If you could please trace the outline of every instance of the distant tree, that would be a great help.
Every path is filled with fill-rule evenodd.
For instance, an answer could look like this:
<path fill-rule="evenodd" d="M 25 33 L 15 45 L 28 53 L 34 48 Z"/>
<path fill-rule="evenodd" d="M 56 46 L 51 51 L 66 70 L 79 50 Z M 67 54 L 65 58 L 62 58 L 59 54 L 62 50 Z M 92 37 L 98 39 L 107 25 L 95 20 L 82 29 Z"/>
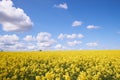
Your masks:
<path fill-rule="evenodd" d="M 0 50 L 0 52 L 3 52 L 3 50 Z"/>
<path fill-rule="evenodd" d="M 38 50 L 41 52 L 43 50 Z"/>

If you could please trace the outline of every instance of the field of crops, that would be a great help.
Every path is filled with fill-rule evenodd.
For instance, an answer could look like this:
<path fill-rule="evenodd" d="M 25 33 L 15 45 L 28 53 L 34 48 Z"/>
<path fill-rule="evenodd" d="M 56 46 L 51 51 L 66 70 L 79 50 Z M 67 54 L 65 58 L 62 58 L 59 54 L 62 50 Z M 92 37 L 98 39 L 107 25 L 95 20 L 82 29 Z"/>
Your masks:
<path fill-rule="evenodd" d="M 115 50 L 101 51 L 97 50 L 99 51 L 52 51 L 34 52 L 0 52 L 0 80 L 120 80 L 120 52 L 119 50 Z"/>

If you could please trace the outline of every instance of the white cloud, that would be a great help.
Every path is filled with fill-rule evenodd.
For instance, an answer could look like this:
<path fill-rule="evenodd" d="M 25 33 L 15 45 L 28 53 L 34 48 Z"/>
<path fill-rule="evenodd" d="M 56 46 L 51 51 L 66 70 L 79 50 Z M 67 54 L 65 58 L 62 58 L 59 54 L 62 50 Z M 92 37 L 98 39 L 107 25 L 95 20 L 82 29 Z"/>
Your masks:
<path fill-rule="evenodd" d="M 14 45 L 18 44 L 19 40 L 19 37 L 17 35 L 13 34 L 14 35 L 0 35 L 0 50 L 14 50 L 16 49 L 12 46 L 16 46 Z"/>
<path fill-rule="evenodd" d="M 56 41 L 55 40 L 51 38 L 51 34 L 46 32 L 42 32 L 38 33 L 38 34 L 36 38 L 37 42 L 37 45 L 42 48 L 47 48 L 52 46 Z"/>
<path fill-rule="evenodd" d="M 11 47 L 10 49 L 14 48 L 12 49 L 16 50 L 26 50 L 28 45 L 27 45 L 24 43 L 18 42 L 18 43 L 12 46 Z"/>
<path fill-rule="evenodd" d="M 28 30 L 33 26 L 33 22 L 31 20 L 29 16 L 27 16 L 27 15 L 24 11 L 23 9 L 14 7 L 14 5 L 12 1 L 13 0 L 3 0 L 1 1 L 0 2 L 0 24 L 2 24 L 3 30 L 6 31 L 13 31 L 18 32 L 16 31 L 22 32 Z"/>
<path fill-rule="evenodd" d="M 82 43 L 82 41 L 79 41 L 75 40 L 71 42 L 67 42 L 68 45 L 71 46 L 75 46 Z"/>
<path fill-rule="evenodd" d="M 60 50 L 66 48 L 60 44 L 57 44 L 55 47 L 55 49 Z"/>
<path fill-rule="evenodd" d="M 73 27 L 77 27 L 82 25 L 82 22 L 81 21 L 77 21 L 77 20 L 73 22 L 72 25 Z"/>
<path fill-rule="evenodd" d="M 67 10 L 68 8 L 67 3 L 62 3 L 64 4 L 54 5 L 54 7 L 59 8 L 61 8 Z"/>
<path fill-rule="evenodd" d="M 93 47 L 98 46 L 98 43 L 96 42 L 89 42 L 91 43 L 86 43 L 86 45 L 90 47 L 95 46 Z"/>
<path fill-rule="evenodd" d="M 27 42 L 31 41 L 35 41 L 35 37 L 32 36 L 32 35 L 28 35 L 22 40 L 29 41 Z"/>
<path fill-rule="evenodd" d="M 58 40 L 59 39 L 63 40 L 64 39 L 66 35 L 62 33 L 58 36 Z"/>
<path fill-rule="evenodd" d="M 51 34 L 46 32 L 42 32 L 38 33 L 38 34 L 36 38 L 38 42 L 50 41 L 48 40 L 51 38 Z"/>
<path fill-rule="evenodd" d="M 85 37 L 81 34 L 61 34 L 63 33 L 59 34 L 63 37 L 59 37 L 59 39 L 67 39 L 67 42 L 65 43 L 66 47 L 65 45 L 64 47 L 64 43 L 60 44 L 58 44 L 59 42 L 54 39 L 50 33 L 46 32 L 42 32 L 38 33 L 36 36 L 30 35 L 26 35 L 23 39 L 22 37 L 18 37 L 16 34 L 10 35 L 0 35 L 0 50 L 16 51 L 22 51 L 37 50 L 41 50 L 39 49 L 44 50 L 67 50 L 71 48 L 70 46 L 75 46 L 81 44 L 82 42 L 77 39 Z M 74 41 L 69 41 L 70 39 Z"/>
<path fill-rule="evenodd" d="M 51 34 L 46 32 L 41 32 L 37 34 L 37 36 L 28 35 L 22 40 L 29 41 L 34 41 L 34 43 L 38 44 L 36 46 L 41 49 L 47 49 L 51 47 L 56 41 L 52 38 Z M 29 46 L 28 48 L 34 48 L 34 46 L 32 47 Z"/>
<path fill-rule="evenodd" d="M 36 46 L 34 45 L 29 45 L 27 46 L 28 50 L 32 50 L 36 49 Z"/>
<path fill-rule="evenodd" d="M 28 50 L 32 50 L 36 49 L 36 46 L 34 44 L 24 43 L 26 42 L 21 42 L 18 36 L 14 34 L 12 35 L 0 35 L 0 50 L 11 51 L 18 51 L 25 50 L 23 51 Z"/>
<path fill-rule="evenodd" d="M 70 35 L 66 35 L 66 38 L 71 39 L 75 39 L 77 36 L 77 34 L 72 34 Z"/>
<path fill-rule="evenodd" d="M 20 40 L 18 36 L 14 34 L 12 35 L 0 35 L 0 50 L 12 50 L 10 51 L 14 50 L 12 51 L 16 50 L 14 51 L 27 50 L 37 50 L 42 49 L 43 50 L 47 50 L 52 48 L 56 42 L 52 37 L 50 33 L 44 32 L 39 32 L 37 36 L 27 35 L 26 36 L 26 37 Z M 34 41 L 35 42 L 30 42 L 30 41 Z M 24 42 L 27 41 L 29 42 Z"/>
<path fill-rule="evenodd" d="M 55 43 L 55 40 L 53 39 L 48 40 L 50 41 L 39 42 L 36 44 L 40 47 L 45 47 L 43 48 L 50 47 Z"/>
<path fill-rule="evenodd" d="M 92 25 L 89 25 L 85 28 L 90 29 L 98 29 L 100 27 Z"/>
<path fill-rule="evenodd" d="M 1 36 L 0 34 L 0 44 L 7 45 L 13 45 L 17 42 L 19 41 L 19 37 L 14 34 L 12 35 L 5 35 Z"/>
<path fill-rule="evenodd" d="M 61 33 L 58 37 L 58 39 L 59 39 L 63 40 L 64 38 L 69 39 L 82 38 L 85 36 L 82 34 L 73 34 L 75 33 L 71 34 L 65 34 Z"/>
<path fill-rule="evenodd" d="M 79 38 L 83 38 L 85 36 L 82 34 L 78 34 L 77 37 Z"/>
<path fill-rule="evenodd" d="M 58 44 L 54 47 L 57 49 L 61 49 L 62 47 L 62 45 L 60 44 Z"/>
<path fill-rule="evenodd" d="M 10 51 L 12 50 L 17 51 L 26 51 L 37 50 L 37 46 L 36 45 L 32 43 L 29 43 L 21 42 L 20 41 L 18 42 L 14 45 L 13 46 L 9 46 L 7 50 L 11 50 Z"/>

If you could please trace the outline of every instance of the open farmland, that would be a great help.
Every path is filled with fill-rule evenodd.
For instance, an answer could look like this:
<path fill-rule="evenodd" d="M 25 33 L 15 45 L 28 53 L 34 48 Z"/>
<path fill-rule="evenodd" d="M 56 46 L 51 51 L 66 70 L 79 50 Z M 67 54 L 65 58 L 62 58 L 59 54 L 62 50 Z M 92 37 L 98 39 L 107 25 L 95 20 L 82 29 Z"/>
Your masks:
<path fill-rule="evenodd" d="M 93 51 L 94 50 L 90 51 L 52 51 L 34 52 L 0 52 L 0 80 L 120 80 L 120 51 L 118 50 L 109 50 L 103 51 L 97 50 Z"/>

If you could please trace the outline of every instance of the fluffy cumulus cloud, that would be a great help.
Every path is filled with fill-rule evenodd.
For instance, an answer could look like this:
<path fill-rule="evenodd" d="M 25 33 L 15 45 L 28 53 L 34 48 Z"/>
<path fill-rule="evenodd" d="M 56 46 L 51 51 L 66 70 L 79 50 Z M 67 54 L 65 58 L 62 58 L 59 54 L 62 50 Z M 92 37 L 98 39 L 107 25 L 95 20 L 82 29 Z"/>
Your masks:
<path fill-rule="evenodd" d="M 50 49 L 52 46 L 56 41 L 53 39 L 51 34 L 46 32 L 41 32 L 36 35 L 38 36 L 27 35 L 27 36 L 23 38 L 23 40 L 29 43 L 33 43 L 37 45 L 36 46 L 31 44 L 32 45 L 28 45 L 28 49 L 45 49 L 43 50 L 48 49 Z"/>
<path fill-rule="evenodd" d="M 66 43 L 70 46 L 74 46 L 78 45 L 82 43 L 82 41 L 73 40 L 75 41 L 68 42 Z"/>
<path fill-rule="evenodd" d="M 67 40 L 63 40 L 65 41 L 61 43 L 61 40 L 54 38 L 53 38 L 51 34 L 47 32 L 42 32 L 38 33 L 36 36 L 28 35 L 27 35 L 23 38 L 20 37 L 15 34 L 9 35 L 0 35 L 0 50 L 15 51 L 28 51 L 33 50 L 31 51 L 36 50 L 65 50 L 72 49 L 76 49 L 80 46 L 83 45 L 81 40 L 79 40 L 79 38 L 83 38 L 83 35 L 81 34 L 60 34 L 60 36 L 57 36 L 61 39 L 65 39 Z M 91 48 L 93 48 L 98 46 L 98 43 L 96 42 L 89 42 L 91 43 L 86 43 L 85 45 Z"/>
<path fill-rule="evenodd" d="M 77 34 L 72 34 L 70 35 L 66 35 L 66 38 L 71 39 L 75 39 L 77 36 Z"/>
<path fill-rule="evenodd" d="M 19 37 L 17 35 L 13 34 L 14 35 L 0 35 L 0 50 L 14 50 L 14 49 L 13 45 L 14 47 L 17 43 L 18 45 L 19 39 Z"/>
<path fill-rule="evenodd" d="M 59 44 L 58 43 L 55 47 L 55 49 L 60 50 L 66 49 L 65 48 L 63 45 Z"/>
<path fill-rule="evenodd" d="M 36 35 L 38 36 L 27 35 L 22 39 L 21 39 L 16 35 L 15 34 L 11 35 L 0 35 L 0 50 L 8 50 L 12 51 L 17 50 L 15 51 L 20 50 L 39 50 L 40 49 L 45 50 L 52 49 L 56 43 L 57 42 L 53 39 L 51 34 L 46 32 L 41 32 Z"/>
<path fill-rule="evenodd" d="M 27 46 L 28 50 L 32 50 L 36 49 L 36 46 L 32 44 Z"/>
<path fill-rule="evenodd" d="M 29 41 L 35 41 L 35 37 L 32 36 L 32 35 L 28 35 L 22 40 Z"/>
<path fill-rule="evenodd" d="M 73 34 L 75 33 L 71 34 L 65 34 L 61 33 L 58 37 L 58 39 L 59 39 L 63 40 L 64 38 L 69 39 L 82 38 L 85 36 L 82 34 Z"/>
<path fill-rule="evenodd" d="M 77 20 L 73 22 L 72 25 L 73 27 L 77 27 L 82 25 L 82 22 L 81 21 L 77 21 Z"/>
<path fill-rule="evenodd" d="M 8 47 L 7 49 L 3 49 L 3 50 L 7 50 L 12 51 L 10 50 L 15 51 L 29 51 L 37 49 L 37 48 L 38 47 L 33 44 L 26 43 L 22 42 L 17 42 L 17 43 L 13 45 Z"/>
<path fill-rule="evenodd" d="M 100 27 L 92 25 L 89 25 L 85 28 L 90 29 L 98 29 Z"/>
<path fill-rule="evenodd" d="M 36 37 L 36 38 L 38 42 L 42 42 L 49 41 L 50 37 L 51 39 L 51 34 L 46 32 L 42 32 L 38 33 L 38 35 Z"/>
<path fill-rule="evenodd" d="M 18 51 L 24 51 L 28 50 L 26 51 L 33 50 L 62 50 L 75 49 L 79 47 L 77 46 L 81 46 L 81 44 L 83 45 L 81 40 L 78 39 L 85 37 L 81 34 L 63 34 L 61 33 L 58 37 L 58 38 L 59 39 L 53 38 L 51 34 L 47 32 L 41 32 L 39 33 L 35 36 L 31 35 L 27 35 L 24 37 L 23 38 L 16 35 L 17 34 L 9 35 L 0 35 L 0 50 L 6 50 L 15 51 L 13 50 Z M 91 42 L 93 43 L 88 43 L 85 45 L 90 46 L 98 46 L 98 43 L 96 42 Z M 61 43 L 61 41 L 64 40 L 65 41 Z M 61 39 L 63 40 L 58 40 Z"/>
<path fill-rule="evenodd" d="M 82 34 L 78 34 L 77 37 L 79 38 L 83 38 L 85 36 Z"/>
<path fill-rule="evenodd" d="M 0 35 L 0 44 L 5 45 L 13 45 L 19 41 L 19 37 L 17 35 L 13 34 L 14 35 L 2 35 L 4 36 Z"/>
<path fill-rule="evenodd" d="M 63 39 L 65 38 L 65 34 L 61 33 L 58 37 L 58 39 L 64 40 Z"/>
<path fill-rule="evenodd" d="M 33 44 L 29 44 L 21 41 L 17 35 L 13 34 L 14 35 L 0 35 L 0 50 L 14 51 L 28 50 L 32 50 L 36 49 L 36 46 Z"/>
<path fill-rule="evenodd" d="M 62 3 L 64 4 L 54 5 L 54 7 L 59 8 L 61 8 L 67 10 L 68 8 L 67 3 Z"/>
<path fill-rule="evenodd" d="M 9 48 L 8 50 L 12 50 L 11 49 L 18 51 L 19 50 L 29 50 L 27 49 L 28 45 L 24 44 L 26 43 L 19 42 Z"/>
<path fill-rule="evenodd" d="M 92 47 L 98 46 L 98 43 L 96 42 L 89 42 L 91 43 L 86 43 L 87 46 Z"/>
<path fill-rule="evenodd" d="M 16 31 L 22 32 L 30 29 L 33 25 L 33 23 L 30 18 L 24 11 L 23 9 L 14 7 L 14 5 L 12 1 L 13 0 L 1 0 L 0 3 L 0 24 L 2 24 L 2 27 L 4 31 L 13 31 L 18 32 Z"/>
<path fill-rule="evenodd" d="M 48 49 L 52 47 L 52 46 L 56 41 L 52 38 L 50 33 L 45 32 L 41 32 L 37 34 L 39 35 L 36 36 L 37 43 L 37 47 L 38 46 L 42 49 L 46 49 L 47 48 Z"/>
<path fill-rule="evenodd" d="M 27 35 L 23 40 L 30 42 L 34 41 L 34 43 L 36 43 L 37 48 L 40 49 L 48 49 L 52 47 L 52 46 L 56 41 L 53 39 L 51 34 L 46 32 L 41 32 L 36 35 L 38 36 Z M 30 47 L 29 45 L 29 48 L 34 48 L 34 46 Z"/>

